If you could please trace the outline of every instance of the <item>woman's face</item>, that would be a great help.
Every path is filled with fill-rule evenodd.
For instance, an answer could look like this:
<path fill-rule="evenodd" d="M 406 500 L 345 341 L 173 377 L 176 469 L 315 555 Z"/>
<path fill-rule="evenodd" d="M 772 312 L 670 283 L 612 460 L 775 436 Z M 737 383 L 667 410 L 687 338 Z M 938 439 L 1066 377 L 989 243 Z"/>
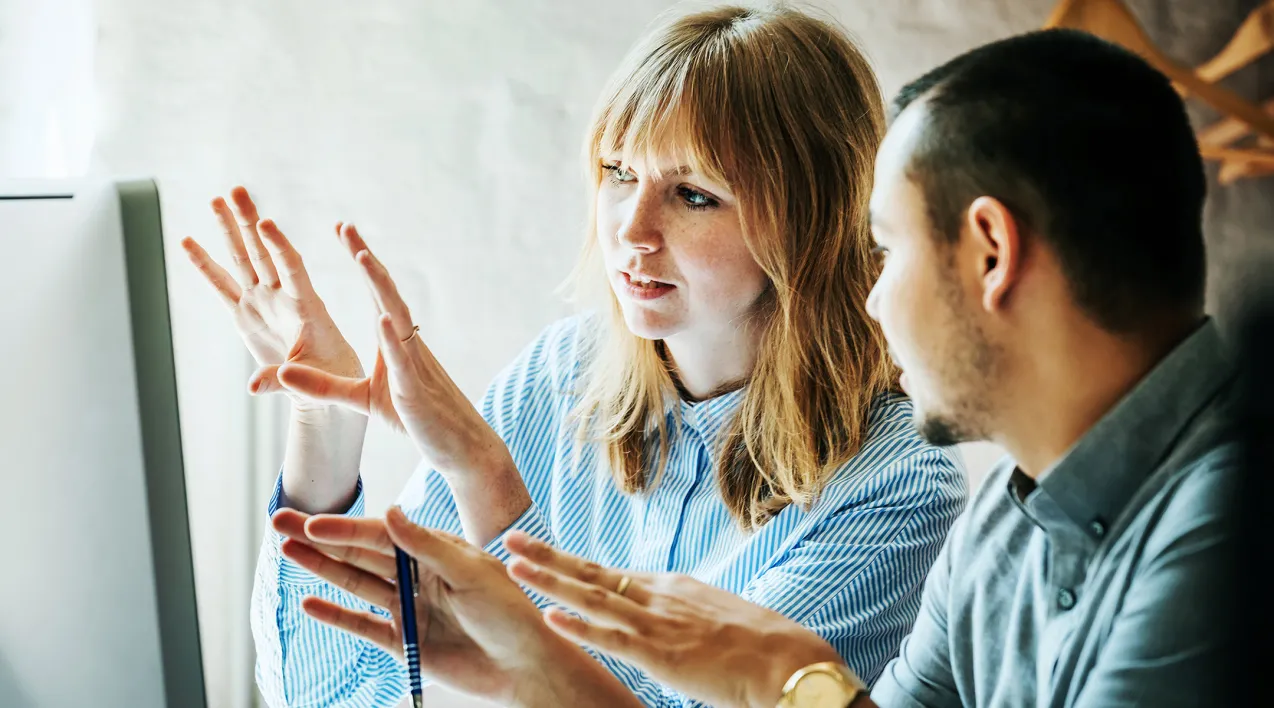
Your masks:
<path fill-rule="evenodd" d="M 665 339 L 685 333 L 681 339 L 710 341 L 717 333 L 740 326 L 765 288 L 768 279 L 745 245 L 737 200 L 726 187 L 684 167 L 662 159 L 654 164 L 621 164 L 619 155 L 602 155 L 603 176 L 596 197 L 596 229 L 609 282 L 620 303 L 628 327 L 635 335 L 649 339 Z"/>

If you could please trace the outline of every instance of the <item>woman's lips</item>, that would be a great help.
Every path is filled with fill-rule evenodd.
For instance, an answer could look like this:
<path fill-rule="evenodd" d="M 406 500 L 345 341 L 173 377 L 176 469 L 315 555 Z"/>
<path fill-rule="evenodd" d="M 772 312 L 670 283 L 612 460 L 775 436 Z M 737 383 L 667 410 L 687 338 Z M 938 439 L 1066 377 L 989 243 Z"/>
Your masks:
<path fill-rule="evenodd" d="M 666 295 L 676 288 L 673 285 L 638 275 L 636 279 L 626 271 L 620 271 L 626 295 L 634 300 L 645 301 L 655 300 Z"/>

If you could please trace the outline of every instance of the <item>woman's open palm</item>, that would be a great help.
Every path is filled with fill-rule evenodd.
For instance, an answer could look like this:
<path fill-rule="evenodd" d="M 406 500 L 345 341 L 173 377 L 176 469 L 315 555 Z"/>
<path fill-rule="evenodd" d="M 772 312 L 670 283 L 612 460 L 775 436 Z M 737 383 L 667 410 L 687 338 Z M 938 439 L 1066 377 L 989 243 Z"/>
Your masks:
<path fill-rule="evenodd" d="M 231 310 L 236 328 L 259 367 L 249 381 L 249 390 L 255 394 L 278 392 L 287 393 L 297 407 L 320 407 L 326 405 L 280 385 L 277 376 L 278 367 L 286 362 L 300 364 L 339 376 L 362 377 L 363 371 L 356 354 L 336 326 L 311 283 L 300 256 L 273 221 L 260 219 L 254 202 L 244 187 L 231 189 L 230 203 L 219 196 L 210 203 L 221 226 L 230 255 L 231 272 L 219 265 L 198 242 L 188 237 L 181 243 L 188 257 Z M 354 254 L 366 247 L 353 229 L 337 223 L 336 231 L 343 244 Z"/>

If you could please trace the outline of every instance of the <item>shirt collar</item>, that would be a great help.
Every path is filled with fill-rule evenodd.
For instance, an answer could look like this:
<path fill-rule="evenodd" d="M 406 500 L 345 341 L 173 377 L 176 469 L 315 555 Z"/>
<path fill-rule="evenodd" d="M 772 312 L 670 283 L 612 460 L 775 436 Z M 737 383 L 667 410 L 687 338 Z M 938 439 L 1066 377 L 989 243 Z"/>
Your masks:
<path fill-rule="evenodd" d="M 682 423 L 698 433 L 707 447 L 714 452 L 720 442 L 719 438 L 727 424 L 731 422 L 741 406 L 747 390 L 745 387 L 703 401 L 691 402 L 679 398 L 677 411 Z"/>
<path fill-rule="evenodd" d="M 1029 506 L 1054 506 L 1092 537 L 1100 538 L 1156 466 L 1165 458 L 1181 431 L 1234 375 L 1234 368 L 1214 322 L 1209 318 L 1145 376 L 1114 408 L 1099 420 L 1060 460 L 1038 478 L 1038 489 L 1025 500 Z M 1009 492 L 1017 502 L 1018 498 L 1012 485 Z"/>

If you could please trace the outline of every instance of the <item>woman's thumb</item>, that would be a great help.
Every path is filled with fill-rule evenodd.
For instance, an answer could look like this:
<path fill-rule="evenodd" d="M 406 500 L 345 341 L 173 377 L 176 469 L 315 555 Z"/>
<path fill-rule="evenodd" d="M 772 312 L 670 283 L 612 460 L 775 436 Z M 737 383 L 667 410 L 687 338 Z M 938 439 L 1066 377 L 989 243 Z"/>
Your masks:
<path fill-rule="evenodd" d="M 341 405 L 366 415 L 369 411 L 369 399 L 370 387 L 368 379 L 361 379 L 342 377 L 305 365 L 288 363 L 278 367 L 276 378 L 283 387 L 287 390 L 314 400 Z"/>

